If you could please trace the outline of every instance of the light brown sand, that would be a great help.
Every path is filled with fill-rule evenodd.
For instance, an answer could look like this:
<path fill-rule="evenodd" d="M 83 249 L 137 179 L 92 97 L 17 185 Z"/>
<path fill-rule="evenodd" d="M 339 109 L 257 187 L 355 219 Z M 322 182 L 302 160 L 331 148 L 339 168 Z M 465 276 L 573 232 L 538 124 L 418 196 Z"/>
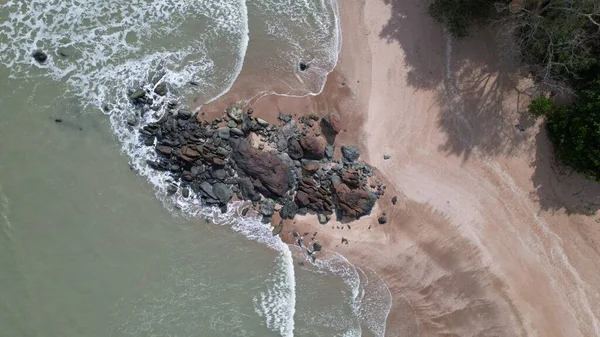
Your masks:
<path fill-rule="evenodd" d="M 270 96 L 252 103 L 255 110 L 272 121 L 278 110 L 300 114 L 315 112 L 321 114 L 335 108 L 342 114 L 344 131 L 336 139 L 336 145 L 360 143 L 362 159 L 374 166 L 389 188 L 371 215 L 351 224 L 352 229 L 336 229 L 339 223 L 319 225 L 314 216 L 307 216 L 288 226 L 303 232 L 319 231 L 318 238 L 325 248 L 341 253 L 358 266 L 373 268 L 385 281 L 393 294 L 393 307 L 388 319 L 387 336 L 600 336 L 600 222 L 597 211 L 600 205 L 600 186 L 573 174 L 563 174 L 554 162 L 543 128 L 524 114 L 530 85 L 516 70 L 510 58 L 489 32 L 480 32 L 471 38 L 459 42 L 450 40 L 426 12 L 426 3 L 416 0 L 342 0 L 340 6 L 344 42 L 337 69 L 330 76 L 323 95 L 298 99 Z M 233 90 L 231 96 L 205 108 L 217 110 L 252 90 Z M 379 226 L 375 220 L 385 210 L 390 222 Z M 401 201 L 394 207 L 390 200 L 396 194 Z M 520 132 L 514 124 L 521 124 L 527 130 Z M 392 156 L 391 160 L 383 160 L 384 153 Z M 349 244 L 341 244 L 342 237 L 348 239 Z"/>

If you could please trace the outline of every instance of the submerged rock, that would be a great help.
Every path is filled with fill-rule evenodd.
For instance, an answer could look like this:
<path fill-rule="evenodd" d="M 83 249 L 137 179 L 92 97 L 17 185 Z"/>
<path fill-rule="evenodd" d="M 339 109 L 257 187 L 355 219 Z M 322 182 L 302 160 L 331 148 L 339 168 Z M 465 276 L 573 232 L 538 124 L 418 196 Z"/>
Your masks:
<path fill-rule="evenodd" d="M 136 90 L 129 95 L 129 98 L 132 100 L 137 100 L 142 98 L 145 97 L 146 93 L 143 89 L 140 89 Z"/>
<path fill-rule="evenodd" d="M 322 245 L 320 243 L 316 242 L 314 242 L 313 245 L 313 251 L 317 252 L 322 250 Z"/>
<path fill-rule="evenodd" d="M 161 96 L 165 96 L 166 95 L 168 90 L 167 85 L 167 83 L 163 82 L 162 82 L 155 87 L 154 91 L 157 95 Z"/>
<path fill-rule="evenodd" d="M 45 63 L 48 57 L 48 55 L 44 52 L 41 50 L 37 50 L 33 52 L 32 56 L 37 62 L 41 63 Z"/>

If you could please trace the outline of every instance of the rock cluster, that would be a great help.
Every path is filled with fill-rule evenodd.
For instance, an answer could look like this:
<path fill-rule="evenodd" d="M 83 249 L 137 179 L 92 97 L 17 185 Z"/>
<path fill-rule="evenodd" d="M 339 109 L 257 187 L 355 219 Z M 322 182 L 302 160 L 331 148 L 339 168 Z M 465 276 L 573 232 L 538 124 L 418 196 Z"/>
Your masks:
<path fill-rule="evenodd" d="M 234 195 L 239 199 L 252 201 L 267 223 L 277 210 L 283 219 L 291 219 L 297 214 L 318 213 L 320 223 L 326 223 L 334 212 L 338 219 L 346 218 L 355 219 L 370 213 L 378 197 L 384 193 L 381 184 L 370 183 L 373 175 L 372 169 L 364 163 L 357 161 L 360 155 L 357 147 L 341 147 L 343 158 L 333 159 L 334 147 L 321 133 L 320 127 L 329 128 L 328 132 L 339 132 L 339 115 L 327 114 L 327 120 L 320 120 L 319 116 L 313 115 L 296 120 L 290 115 L 281 114 L 276 125 L 254 116 L 251 108 L 245 112 L 239 105 L 226 109 L 224 116 L 210 120 L 203 120 L 173 102 L 167 104 L 164 115 L 156 122 L 140 125 L 140 118 L 135 116 L 126 121 L 129 126 L 138 130 L 143 144 L 154 147 L 159 159 L 147 162 L 153 169 L 170 172 L 176 183 L 167 190 L 170 194 L 179 193 L 188 198 L 192 189 L 207 205 L 217 205 L 223 210 Z M 138 90 L 130 92 L 130 100 L 141 111 L 158 110 L 152 96 L 164 96 L 169 88 L 157 83 L 152 91 Z"/>

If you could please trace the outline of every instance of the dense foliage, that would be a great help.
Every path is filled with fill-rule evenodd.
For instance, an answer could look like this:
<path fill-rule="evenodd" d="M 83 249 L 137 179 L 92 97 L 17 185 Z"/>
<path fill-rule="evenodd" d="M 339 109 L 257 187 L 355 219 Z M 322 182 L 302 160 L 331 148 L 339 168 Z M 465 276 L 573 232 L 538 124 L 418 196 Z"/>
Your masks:
<path fill-rule="evenodd" d="M 547 129 L 550 138 L 555 147 L 556 153 L 561 161 L 565 164 L 584 174 L 588 177 L 600 181 L 600 80 L 593 87 L 582 92 L 578 101 L 574 104 L 555 109 L 551 113 L 547 123 Z"/>
<path fill-rule="evenodd" d="M 553 101 L 545 96 L 540 96 L 540 97 L 533 99 L 530 104 L 528 109 L 530 113 L 537 117 L 544 116 L 550 114 L 553 105 Z"/>
<path fill-rule="evenodd" d="M 600 79 L 600 0 L 513 0 L 509 2 L 505 0 L 433 0 L 429 8 L 430 14 L 445 26 L 454 37 L 466 37 L 474 26 L 479 24 L 494 23 L 504 32 L 508 32 L 513 35 L 517 51 L 535 79 L 541 86 L 554 91 L 564 91 L 572 93 L 576 99 L 574 103 L 564 107 L 554 108 L 551 100 L 543 96 L 533 100 L 528 110 L 535 116 L 548 116 L 547 126 L 550 138 L 561 161 L 589 177 L 600 180 L 600 82 L 596 79 Z"/>
<path fill-rule="evenodd" d="M 474 25 L 495 22 L 502 30 L 514 33 L 516 45 L 524 61 L 539 82 L 560 89 L 570 88 L 579 89 L 584 88 L 597 78 L 600 73 L 600 0 L 514 0 L 510 2 L 506 0 L 435 0 L 430 4 L 429 11 L 434 18 L 445 26 L 452 35 L 459 38 L 467 36 Z"/>

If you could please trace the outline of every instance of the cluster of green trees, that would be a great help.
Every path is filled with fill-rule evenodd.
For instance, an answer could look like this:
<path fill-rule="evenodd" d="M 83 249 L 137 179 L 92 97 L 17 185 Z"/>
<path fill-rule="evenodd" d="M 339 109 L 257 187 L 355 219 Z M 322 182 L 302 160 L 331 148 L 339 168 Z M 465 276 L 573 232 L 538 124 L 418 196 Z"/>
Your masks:
<path fill-rule="evenodd" d="M 433 0 L 429 8 L 430 14 L 447 28 L 448 32 L 458 38 L 466 37 L 475 28 L 480 25 L 494 24 L 511 33 L 522 62 L 526 65 L 540 86 L 551 90 L 571 93 L 576 98 L 572 104 L 559 107 L 554 105 L 551 99 L 541 96 L 533 100 L 530 106 L 530 112 L 537 116 L 546 116 L 548 133 L 559 159 L 565 164 L 593 179 L 600 181 L 600 0 Z"/>

